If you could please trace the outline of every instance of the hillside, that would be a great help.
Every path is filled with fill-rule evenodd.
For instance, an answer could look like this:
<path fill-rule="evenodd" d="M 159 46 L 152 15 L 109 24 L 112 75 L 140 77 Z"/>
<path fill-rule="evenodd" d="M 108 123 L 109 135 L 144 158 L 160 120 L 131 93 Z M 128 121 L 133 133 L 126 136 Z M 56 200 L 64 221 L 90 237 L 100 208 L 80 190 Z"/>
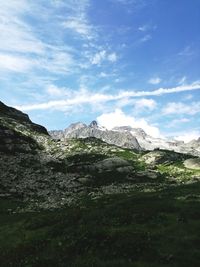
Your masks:
<path fill-rule="evenodd" d="M 156 149 L 152 151 L 143 150 L 138 146 L 133 148 L 124 148 L 98 139 L 93 136 L 82 138 L 73 135 L 67 138 L 52 139 L 45 128 L 33 123 L 26 114 L 0 103 L 0 221 L 0 261 L 2 267 L 13 266 L 119 266 L 198 266 L 200 252 L 198 248 L 200 230 L 199 225 L 200 158 L 190 155 L 167 150 Z M 90 128 L 98 127 L 93 124 Z M 137 144 L 137 138 L 133 141 Z"/>

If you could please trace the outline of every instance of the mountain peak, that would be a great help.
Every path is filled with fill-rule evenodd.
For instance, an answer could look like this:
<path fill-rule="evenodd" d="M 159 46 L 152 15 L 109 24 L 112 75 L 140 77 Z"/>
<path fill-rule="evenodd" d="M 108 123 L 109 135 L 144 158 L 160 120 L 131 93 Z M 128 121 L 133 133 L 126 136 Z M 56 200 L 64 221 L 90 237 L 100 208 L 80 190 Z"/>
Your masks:
<path fill-rule="evenodd" d="M 89 127 L 97 128 L 98 126 L 98 125 L 97 121 L 93 120 L 89 125 Z"/>

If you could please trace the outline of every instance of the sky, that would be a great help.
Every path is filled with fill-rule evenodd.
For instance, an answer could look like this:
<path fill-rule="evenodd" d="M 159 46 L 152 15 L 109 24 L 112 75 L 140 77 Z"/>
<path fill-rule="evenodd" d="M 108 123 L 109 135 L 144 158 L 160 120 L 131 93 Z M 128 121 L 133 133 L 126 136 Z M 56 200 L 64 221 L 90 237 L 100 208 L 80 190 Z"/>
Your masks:
<path fill-rule="evenodd" d="M 0 100 L 9 106 L 13 106 L 28 114 L 34 122 L 44 125 L 49 130 L 66 128 L 69 124 L 80 121 L 88 124 L 94 119 L 101 125 L 111 129 L 116 126 L 129 125 L 133 127 L 142 128 L 149 134 L 155 137 L 173 137 L 179 140 L 189 141 L 200 136 L 200 0 L 194 0 L 56 0 L 0 0 Z"/>

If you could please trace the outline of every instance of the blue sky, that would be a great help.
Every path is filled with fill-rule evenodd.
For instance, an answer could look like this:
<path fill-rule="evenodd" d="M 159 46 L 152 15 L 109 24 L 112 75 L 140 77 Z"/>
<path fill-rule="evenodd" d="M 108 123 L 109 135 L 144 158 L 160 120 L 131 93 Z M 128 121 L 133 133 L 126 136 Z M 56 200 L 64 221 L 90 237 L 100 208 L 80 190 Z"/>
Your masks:
<path fill-rule="evenodd" d="M 8 105 L 14 106 L 29 114 L 32 120 L 45 126 L 49 129 L 63 129 L 73 122 L 81 121 L 87 123 L 95 119 L 101 124 L 110 129 L 115 126 L 128 124 L 134 127 L 141 127 L 149 134 L 156 136 L 174 136 L 178 139 L 189 140 L 200 136 L 200 0 L 99 0 L 12 0 L 6 1 L 0 0 L 1 7 L 0 12 L 0 99 Z"/>

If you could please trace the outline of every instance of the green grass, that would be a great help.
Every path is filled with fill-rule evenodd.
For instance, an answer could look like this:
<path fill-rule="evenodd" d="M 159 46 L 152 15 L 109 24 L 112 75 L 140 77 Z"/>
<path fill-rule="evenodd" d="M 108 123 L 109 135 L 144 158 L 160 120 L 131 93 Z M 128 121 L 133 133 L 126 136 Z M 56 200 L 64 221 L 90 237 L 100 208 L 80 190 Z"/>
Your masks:
<path fill-rule="evenodd" d="M 195 170 L 189 169 L 184 167 L 183 162 L 179 161 L 178 161 L 171 164 L 160 164 L 156 167 L 159 172 L 166 177 L 166 178 L 172 176 L 170 177 L 175 177 L 176 180 L 180 182 L 184 182 L 191 181 L 191 177 L 197 175 L 199 175 L 200 177 L 200 172 L 199 170 Z"/>
<path fill-rule="evenodd" d="M 84 198 L 79 207 L 67 207 L 61 210 L 20 213 L 12 213 L 11 209 L 13 210 L 21 204 L 13 200 L 1 200 L 0 209 L 0 267 L 49 266 L 75 266 L 119 266 L 154 267 L 167 266 L 178 267 L 199 266 L 200 258 L 200 183 L 189 185 L 170 187 L 162 191 L 152 193 L 136 192 L 131 193 L 105 196 L 97 200 L 92 200 L 88 197 Z"/>

